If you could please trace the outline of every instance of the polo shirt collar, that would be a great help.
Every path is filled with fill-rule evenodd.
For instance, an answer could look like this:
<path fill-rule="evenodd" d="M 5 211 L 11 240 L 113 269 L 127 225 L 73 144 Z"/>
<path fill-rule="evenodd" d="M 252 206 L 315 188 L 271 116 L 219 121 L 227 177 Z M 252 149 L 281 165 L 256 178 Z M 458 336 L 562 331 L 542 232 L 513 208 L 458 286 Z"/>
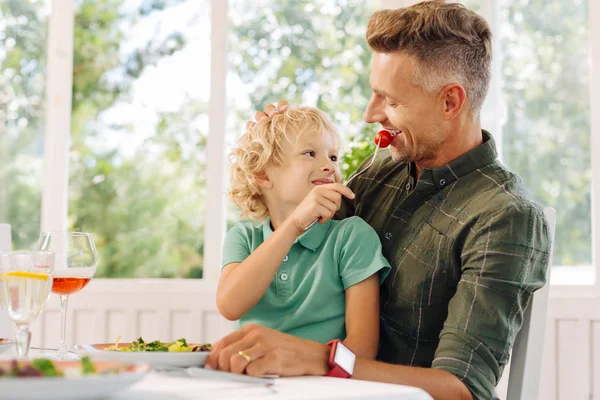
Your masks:
<path fill-rule="evenodd" d="M 483 143 L 479 146 L 445 165 L 437 168 L 424 168 L 421 172 L 419 179 L 427 182 L 432 183 L 440 189 L 447 186 L 462 177 L 495 161 L 498 156 L 494 140 L 489 132 L 482 130 Z M 409 163 L 408 170 L 410 175 L 414 169 L 413 163 Z"/>
<path fill-rule="evenodd" d="M 320 246 L 326 237 L 331 223 L 331 219 L 324 224 L 316 223 L 308 230 L 301 235 L 296 239 L 294 243 L 299 243 L 306 248 L 312 251 L 316 251 Z M 273 232 L 271 225 L 271 220 L 272 219 L 268 218 L 263 224 L 263 239 L 266 240 Z"/>

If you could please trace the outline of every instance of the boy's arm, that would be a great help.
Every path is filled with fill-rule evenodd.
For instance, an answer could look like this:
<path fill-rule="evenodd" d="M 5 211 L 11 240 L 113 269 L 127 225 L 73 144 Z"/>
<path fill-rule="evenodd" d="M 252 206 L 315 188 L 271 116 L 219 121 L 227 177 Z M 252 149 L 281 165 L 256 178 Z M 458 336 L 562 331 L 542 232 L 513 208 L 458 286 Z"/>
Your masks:
<path fill-rule="evenodd" d="M 346 291 L 346 337 L 343 343 L 350 348 L 358 357 L 362 357 L 374 359 L 378 350 L 379 332 L 380 284 L 378 274 L 375 274 L 353 286 L 349 287 Z"/>
<path fill-rule="evenodd" d="M 287 220 L 241 263 L 231 263 L 222 270 L 217 289 L 217 307 L 220 313 L 227 319 L 233 321 L 239 319 L 255 305 L 265 293 L 284 258 L 286 256 L 298 235 L 297 228 Z"/>
<path fill-rule="evenodd" d="M 339 271 L 346 296 L 346 338 L 343 342 L 360 357 L 375 358 L 378 350 L 379 332 L 380 285 L 391 269 L 388 262 L 381 253 L 381 245 L 378 235 L 365 221 L 357 217 L 352 217 L 343 221 L 340 226 L 344 228 L 340 233 L 339 239 L 341 244 L 340 248 Z"/>
<path fill-rule="evenodd" d="M 342 196 L 354 198 L 353 191 L 338 183 L 316 186 L 285 221 L 255 250 L 242 263 L 231 263 L 224 268 L 220 277 L 217 292 L 217 307 L 220 313 L 228 320 L 236 320 L 240 318 L 254 306 L 265 293 L 279 267 L 298 236 L 303 233 L 308 226 L 316 220 L 323 223 L 330 219 L 339 208 Z"/>

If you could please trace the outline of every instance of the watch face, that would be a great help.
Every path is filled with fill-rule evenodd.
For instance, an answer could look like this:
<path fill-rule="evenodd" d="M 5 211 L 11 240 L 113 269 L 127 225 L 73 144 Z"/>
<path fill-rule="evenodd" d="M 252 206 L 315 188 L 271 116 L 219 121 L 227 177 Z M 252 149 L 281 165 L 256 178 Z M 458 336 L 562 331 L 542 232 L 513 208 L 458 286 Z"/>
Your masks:
<path fill-rule="evenodd" d="M 343 343 L 339 342 L 337 344 L 336 351 L 334 357 L 334 362 L 341 368 L 351 375 L 353 373 L 355 361 L 356 357 L 354 353 L 347 348 Z"/>

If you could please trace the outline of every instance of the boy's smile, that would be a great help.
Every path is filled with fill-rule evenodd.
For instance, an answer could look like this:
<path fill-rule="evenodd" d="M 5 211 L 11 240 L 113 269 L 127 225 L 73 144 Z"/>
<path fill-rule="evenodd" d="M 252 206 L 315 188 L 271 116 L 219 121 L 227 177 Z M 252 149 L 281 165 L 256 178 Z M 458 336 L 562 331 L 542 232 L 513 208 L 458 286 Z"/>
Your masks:
<path fill-rule="evenodd" d="M 328 178 L 326 179 L 317 179 L 311 182 L 314 183 L 312 184 L 319 185 L 333 183 L 334 183 L 334 180 L 332 179 L 328 179 Z"/>

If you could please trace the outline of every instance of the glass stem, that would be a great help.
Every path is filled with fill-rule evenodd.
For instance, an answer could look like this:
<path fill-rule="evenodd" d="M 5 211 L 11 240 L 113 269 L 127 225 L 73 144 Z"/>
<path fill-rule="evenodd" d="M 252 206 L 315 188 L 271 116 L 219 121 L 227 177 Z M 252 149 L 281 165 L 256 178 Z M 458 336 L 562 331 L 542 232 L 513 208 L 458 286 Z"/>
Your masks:
<path fill-rule="evenodd" d="M 27 358 L 30 345 L 31 334 L 29 330 L 29 325 L 18 325 L 16 334 L 15 339 L 16 343 L 17 357 L 20 359 L 25 359 Z"/>
<path fill-rule="evenodd" d="M 68 300 L 68 296 L 64 295 L 60 295 L 61 311 L 61 329 L 60 344 L 58 349 L 58 353 L 59 357 L 67 354 L 68 350 L 66 344 L 66 315 Z"/>

